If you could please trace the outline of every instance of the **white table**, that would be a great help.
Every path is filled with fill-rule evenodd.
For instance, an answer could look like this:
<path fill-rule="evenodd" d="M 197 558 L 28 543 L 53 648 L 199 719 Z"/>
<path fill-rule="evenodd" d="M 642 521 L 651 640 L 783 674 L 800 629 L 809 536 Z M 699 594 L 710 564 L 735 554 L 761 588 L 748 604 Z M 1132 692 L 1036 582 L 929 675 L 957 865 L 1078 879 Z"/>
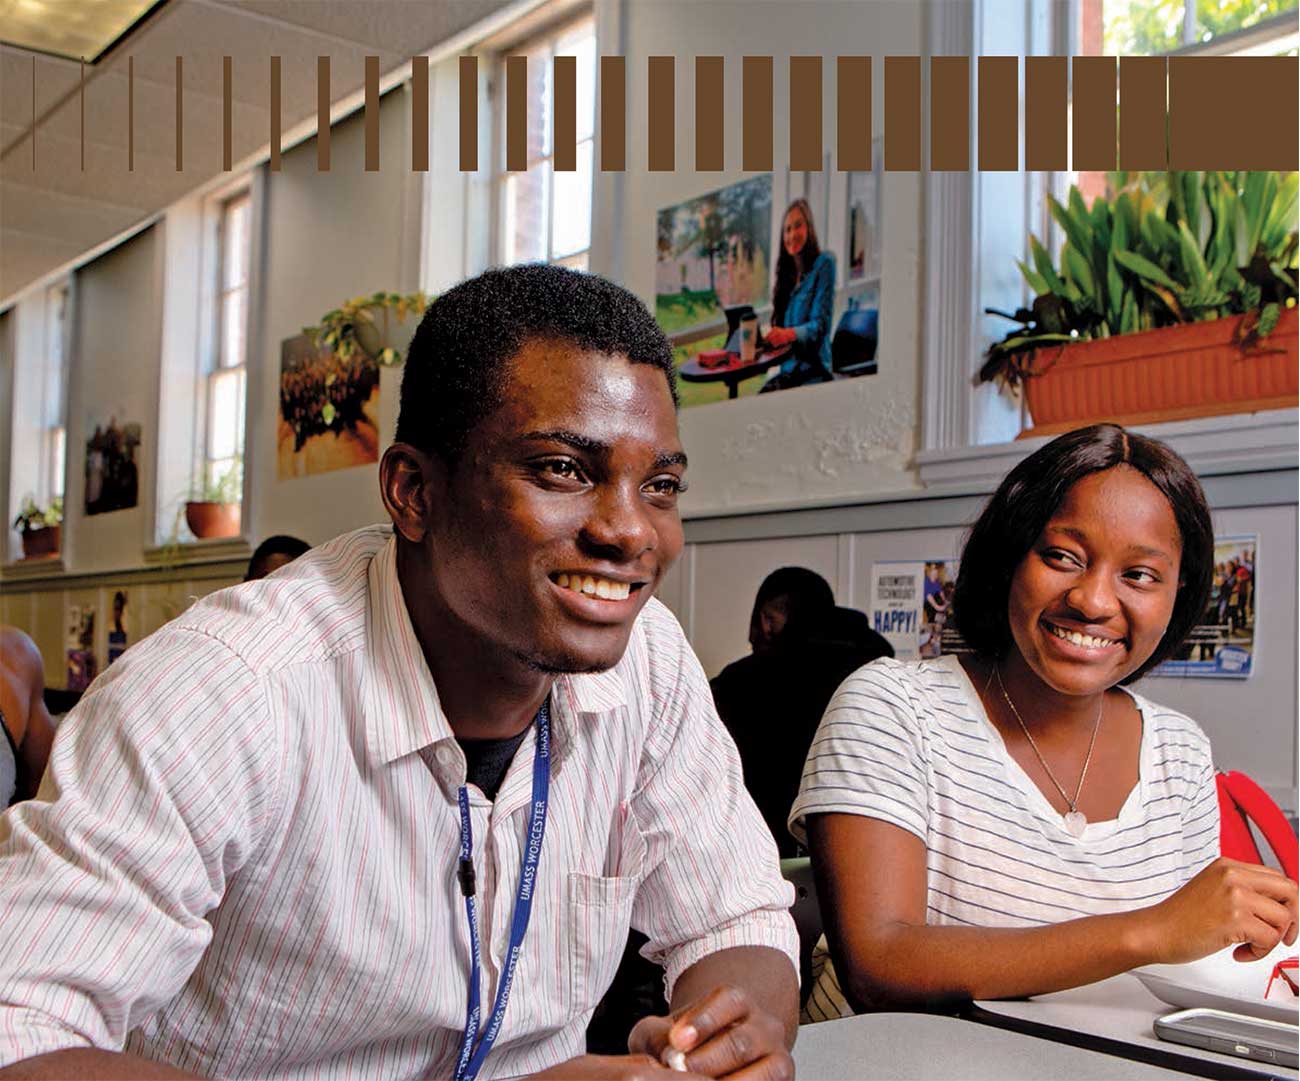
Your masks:
<path fill-rule="evenodd" d="M 1117 1057 L 946 1016 L 912 1013 L 873 1013 L 845 1019 L 801 1026 L 793 1054 L 799 1081 L 1019 1081 L 1078 1081 L 1082 1079 L 1142 1081 L 1183 1077 L 1179 1073 Z"/>
<path fill-rule="evenodd" d="M 1257 1071 L 1270 1076 L 1294 1079 L 1300 1077 L 1296 1069 L 1163 1041 L 1156 1037 L 1152 1028 L 1154 1020 L 1177 1009 L 1155 997 L 1132 975 L 1124 974 L 1074 989 L 1025 999 L 978 1001 L 969 1019 L 996 1024 L 1011 1021 L 1018 1030 L 1051 1039 L 1063 1037 L 1066 1033 L 1125 1044 L 1137 1055 L 1181 1055 L 1232 1068 Z M 1106 1048 L 1116 1054 L 1126 1053 L 1120 1048 Z"/>

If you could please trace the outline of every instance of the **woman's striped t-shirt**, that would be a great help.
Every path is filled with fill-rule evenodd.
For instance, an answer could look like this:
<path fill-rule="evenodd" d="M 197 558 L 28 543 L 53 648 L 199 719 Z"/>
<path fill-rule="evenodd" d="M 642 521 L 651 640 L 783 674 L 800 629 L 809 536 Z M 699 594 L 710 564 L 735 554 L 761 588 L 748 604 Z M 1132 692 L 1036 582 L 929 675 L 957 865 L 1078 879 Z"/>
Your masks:
<path fill-rule="evenodd" d="M 860 668 L 842 684 L 828 707 L 810 751 L 790 823 L 791 833 L 804 842 L 806 816 L 823 813 L 860 814 L 890 823 L 917 835 L 927 847 L 927 923 L 1002 927 L 1032 926 L 1149 906 L 1175 891 L 1220 854 L 1218 807 L 1209 741 L 1192 720 L 1130 691 L 1143 719 L 1138 782 L 1114 820 L 1090 823 L 1080 839 L 1069 835 L 1059 814 L 1010 755 L 956 656 L 913 663 L 882 659 Z M 807 1009 L 811 1020 L 850 1013 L 825 959 L 818 955 L 814 972 L 821 974 Z"/>

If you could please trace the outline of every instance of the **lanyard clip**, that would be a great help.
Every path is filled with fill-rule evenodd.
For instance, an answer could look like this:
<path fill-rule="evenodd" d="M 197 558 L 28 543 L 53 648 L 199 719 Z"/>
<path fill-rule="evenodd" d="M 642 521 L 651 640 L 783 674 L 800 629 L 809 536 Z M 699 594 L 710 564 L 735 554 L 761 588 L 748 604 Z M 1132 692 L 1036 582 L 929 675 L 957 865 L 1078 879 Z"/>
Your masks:
<path fill-rule="evenodd" d="M 458 878 L 462 894 L 466 898 L 474 896 L 476 891 L 476 880 L 474 867 L 471 860 L 462 858 L 458 862 Z"/>

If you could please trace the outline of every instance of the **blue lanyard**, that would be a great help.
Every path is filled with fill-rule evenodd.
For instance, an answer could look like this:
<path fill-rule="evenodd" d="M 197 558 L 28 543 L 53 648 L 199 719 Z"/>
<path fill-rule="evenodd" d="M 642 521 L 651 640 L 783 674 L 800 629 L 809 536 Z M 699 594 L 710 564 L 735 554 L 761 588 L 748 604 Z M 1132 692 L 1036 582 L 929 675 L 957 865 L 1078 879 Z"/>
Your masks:
<path fill-rule="evenodd" d="M 486 1029 L 479 1039 L 481 958 L 473 864 L 471 823 L 466 785 L 460 786 L 458 796 L 461 819 L 461 841 L 458 876 L 465 901 L 471 948 L 471 970 L 466 1024 L 457 1061 L 455 1081 L 474 1081 L 498 1035 L 505 1013 L 531 911 L 546 820 L 549 790 L 550 739 L 548 702 L 544 702 L 536 717 L 536 744 L 533 771 L 532 805 L 524 848 L 519 886 L 512 917 L 509 945 L 494 1004 Z"/>

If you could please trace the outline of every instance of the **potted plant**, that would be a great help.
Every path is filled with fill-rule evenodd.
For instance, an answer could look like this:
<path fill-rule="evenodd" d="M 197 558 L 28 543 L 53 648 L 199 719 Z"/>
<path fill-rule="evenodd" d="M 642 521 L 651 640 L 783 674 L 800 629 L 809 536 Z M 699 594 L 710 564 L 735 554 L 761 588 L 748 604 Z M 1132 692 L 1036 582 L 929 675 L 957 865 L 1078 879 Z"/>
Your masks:
<path fill-rule="evenodd" d="M 63 501 L 61 496 L 54 497 L 47 508 L 40 508 L 29 494 L 24 500 L 19 513 L 13 524 L 13 528 L 20 530 L 24 559 L 33 559 L 59 555 L 61 547 L 61 525 L 63 518 Z"/>
<path fill-rule="evenodd" d="M 222 473 L 210 477 L 204 482 L 196 486 L 185 506 L 185 519 L 195 537 L 201 539 L 213 539 L 239 536 L 241 523 L 242 487 L 243 472 L 242 459 L 237 457 Z"/>
<path fill-rule="evenodd" d="M 321 349 L 332 352 L 342 360 L 350 360 L 359 353 L 383 366 L 393 366 L 401 362 L 400 342 L 403 346 L 410 336 L 398 337 L 411 315 L 419 319 L 432 299 L 422 292 L 403 294 L 391 292 L 377 292 L 371 295 L 353 298 L 322 316 L 318 325 L 303 328 L 303 332 Z"/>
<path fill-rule="evenodd" d="M 1104 419 L 1129 424 L 1296 406 L 1297 402 L 1297 175 L 1271 172 L 1112 173 L 1111 194 L 1087 207 L 1077 188 L 1071 188 L 1066 206 L 1050 198 L 1050 210 L 1066 237 L 1056 262 L 1036 237 L 1030 236 L 1033 267 L 1018 264 L 1035 297 L 1031 308 L 1009 313 L 987 310 L 1016 320 L 1018 327 L 990 348 L 978 378 L 1023 386 L 1033 428 L 1023 434 L 1048 434 Z"/>

